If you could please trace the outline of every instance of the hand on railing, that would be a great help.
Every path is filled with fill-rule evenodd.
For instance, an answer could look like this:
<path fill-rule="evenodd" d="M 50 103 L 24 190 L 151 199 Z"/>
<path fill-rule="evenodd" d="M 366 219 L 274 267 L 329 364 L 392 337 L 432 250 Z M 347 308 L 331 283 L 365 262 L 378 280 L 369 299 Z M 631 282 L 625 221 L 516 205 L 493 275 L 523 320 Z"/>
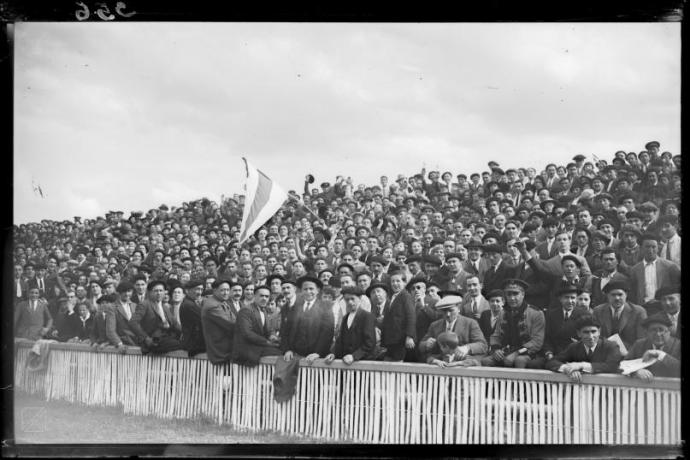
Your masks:
<path fill-rule="evenodd" d="M 353 355 L 349 354 L 347 355 L 346 355 L 342 358 L 343 362 L 347 365 L 351 365 L 354 361 Z"/>
<path fill-rule="evenodd" d="M 329 365 L 334 361 L 335 357 L 336 356 L 332 353 L 329 353 L 324 359 L 324 363 L 328 365 Z"/>
<path fill-rule="evenodd" d="M 409 337 L 407 337 L 405 343 L 405 347 L 408 349 L 414 349 L 415 347 L 415 342 L 413 338 Z"/>
<path fill-rule="evenodd" d="M 305 357 L 305 359 L 308 364 L 313 364 L 314 361 L 319 358 L 319 355 L 316 353 L 312 353 Z"/>
<path fill-rule="evenodd" d="M 292 360 L 294 356 L 292 351 L 289 350 L 285 352 L 284 356 L 284 360 L 286 361 L 290 361 Z"/>
<path fill-rule="evenodd" d="M 631 374 L 632 377 L 640 379 L 646 382 L 651 382 L 654 380 L 654 376 L 649 370 L 645 369 L 641 369 Z"/>

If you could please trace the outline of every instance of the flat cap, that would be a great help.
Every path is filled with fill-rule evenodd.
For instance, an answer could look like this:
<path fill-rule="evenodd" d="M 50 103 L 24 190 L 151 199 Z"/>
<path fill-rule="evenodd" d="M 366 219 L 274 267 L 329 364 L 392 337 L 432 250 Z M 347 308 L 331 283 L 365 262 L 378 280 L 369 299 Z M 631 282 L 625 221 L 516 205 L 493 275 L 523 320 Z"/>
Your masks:
<path fill-rule="evenodd" d="M 602 290 L 606 294 L 613 290 L 622 290 L 628 293 L 629 289 L 629 282 L 622 280 L 613 280 L 606 284 Z"/>
<path fill-rule="evenodd" d="M 505 280 L 502 287 L 504 291 L 505 290 L 512 286 L 520 287 L 523 291 L 526 291 L 529 287 L 528 283 L 522 280 L 513 278 L 510 278 Z"/>
<path fill-rule="evenodd" d="M 311 276 L 306 275 L 298 279 L 297 279 L 296 283 L 297 287 L 301 289 L 304 283 L 307 282 L 311 282 L 315 284 L 316 284 L 319 289 L 323 288 L 323 284 L 318 278 Z"/>
<path fill-rule="evenodd" d="M 680 285 L 670 286 L 672 285 L 667 285 L 657 290 L 655 294 L 655 299 L 660 300 L 664 297 L 668 295 L 680 294 Z"/>
<path fill-rule="evenodd" d="M 372 283 L 367 289 L 365 293 L 368 296 L 372 293 L 374 289 L 380 288 L 387 292 L 388 295 L 390 295 L 391 291 L 390 287 L 386 284 L 385 283 L 375 282 L 377 283 Z"/>
<path fill-rule="evenodd" d="M 456 295 L 447 295 L 442 298 L 435 304 L 435 308 L 438 310 L 449 308 L 460 305 L 464 299 L 460 296 Z"/>
<path fill-rule="evenodd" d="M 573 156 L 573 160 L 577 162 L 582 161 L 583 161 L 587 158 L 584 155 L 580 154 Z"/>

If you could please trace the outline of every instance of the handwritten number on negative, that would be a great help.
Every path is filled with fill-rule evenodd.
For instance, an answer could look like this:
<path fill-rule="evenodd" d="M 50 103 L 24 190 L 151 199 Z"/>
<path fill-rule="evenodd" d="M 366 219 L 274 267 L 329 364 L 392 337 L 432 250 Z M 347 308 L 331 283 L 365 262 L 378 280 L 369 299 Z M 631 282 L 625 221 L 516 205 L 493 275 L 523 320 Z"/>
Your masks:
<path fill-rule="evenodd" d="M 99 18 L 104 21 L 112 21 L 117 17 L 113 14 L 112 14 L 107 4 L 103 2 L 95 3 L 96 10 L 94 11 Z M 87 5 L 81 1 L 75 3 L 78 8 L 75 12 L 76 20 L 83 21 L 90 19 L 90 11 Z M 125 2 L 120 1 L 116 3 L 115 11 L 119 17 L 129 18 L 136 14 L 136 11 L 127 12 L 123 11 L 127 8 Z"/>

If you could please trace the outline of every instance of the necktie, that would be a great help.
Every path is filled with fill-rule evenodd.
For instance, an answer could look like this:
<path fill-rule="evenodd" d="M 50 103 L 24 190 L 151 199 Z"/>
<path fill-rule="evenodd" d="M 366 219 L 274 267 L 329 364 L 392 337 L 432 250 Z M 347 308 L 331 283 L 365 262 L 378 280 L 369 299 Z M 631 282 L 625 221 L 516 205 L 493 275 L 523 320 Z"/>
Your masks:
<path fill-rule="evenodd" d="M 44 280 L 40 279 L 38 281 L 38 286 L 40 291 L 44 291 L 43 281 Z"/>
<path fill-rule="evenodd" d="M 564 320 L 567 321 L 570 319 L 570 312 L 566 312 L 565 315 L 565 316 Z"/>
<path fill-rule="evenodd" d="M 311 306 L 311 302 L 307 301 L 308 302 L 305 302 L 304 308 L 304 312 L 308 312 L 310 310 Z"/>
<path fill-rule="evenodd" d="M 671 254 L 670 250 L 671 242 L 669 239 L 666 244 L 666 258 L 667 260 L 671 260 Z"/>
<path fill-rule="evenodd" d="M 450 323 L 446 323 L 446 332 L 450 332 L 452 330 L 451 327 L 452 325 Z"/>
<path fill-rule="evenodd" d="M 472 300 L 472 311 L 475 316 L 477 313 L 477 307 L 476 300 L 474 297 Z"/>
<path fill-rule="evenodd" d="M 34 311 L 35 313 L 36 309 L 36 301 L 32 301 L 32 311 Z"/>
<path fill-rule="evenodd" d="M 587 348 L 586 355 L 588 359 L 591 358 L 592 354 L 593 353 L 591 348 Z"/>

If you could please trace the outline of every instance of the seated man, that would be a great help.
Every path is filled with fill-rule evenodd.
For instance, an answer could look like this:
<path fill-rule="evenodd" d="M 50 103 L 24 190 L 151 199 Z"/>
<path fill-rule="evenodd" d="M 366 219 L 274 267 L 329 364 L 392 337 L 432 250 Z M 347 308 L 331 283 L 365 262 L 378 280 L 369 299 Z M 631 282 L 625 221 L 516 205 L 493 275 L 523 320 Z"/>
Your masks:
<path fill-rule="evenodd" d="M 342 359 L 345 364 L 349 365 L 358 360 L 369 360 L 374 358 L 376 342 L 375 325 L 375 319 L 373 314 L 361 308 L 362 303 L 361 298 L 363 294 L 359 288 L 350 286 L 342 289 L 341 294 L 348 309 L 339 326 L 340 332 L 335 341 L 333 351 L 325 357 L 325 364 L 331 364 L 335 358 Z"/>
<path fill-rule="evenodd" d="M 81 343 L 90 344 L 90 339 L 93 326 L 93 319 L 87 303 L 78 303 L 75 308 L 76 314 L 69 317 L 65 337 L 67 337 L 67 342 L 72 343 Z"/>
<path fill-rule="evenodd" d="M 203 298 L 200 314 L 203 335 L 209 360 L 214 364 L 223 364 L 231 359 L 237 316 L 230 304 L 231 287 L 240 286 L 227 280 L 218 280 L 213 282 L 213 295 Z"/>
<path fill-rule="evenodd" d="M 269 340 L 268 319 L 266 308 L 270 299 L 271 290 L 268 285 L 256 286 L 254 301 L 241 309 L 237 316 L 232 351 L 232 361 L 249 366 L 253 366 L 259 363 L 259 359 L 264 356 L 274 356 L 282 354 L 278 347 L 278 343 Z"/>
<path fill-rule="evenodd" d="M 550 370 L 566 374 L 575 382 L 581 382 L 582 373 L 616 373 L 622 357 L 617 344 L 600 337 L 601 327 L 591 315 L 586 315 L 579 318 L 576 323 L 576 329 L 580 340 L 570 345 L 546 363 L 545 367 Z"/>
<path fill-rule="evenodd" d="M 490 339 L 492 354 L 481 361 L 483 366 L 501 366 L 523 368 L 532 360 L 541 349 L 544 341 L 545 325 L 544 315 L 542 311 L 524 301 L 525 293 L 528 287 L 527 283 L 518 279 L 507 279 L 504 283 L 503 289 L 507 303 L 499 315 L 495 330 Z"/>
<path fill-rule="evenodd" d="M 631 374 L 632 377 L 650 381 L 655 377 L 671 377 L 680 378 L 681 343 L 679 339 L 672 337 L 670 329 L 672 324 L 667 315 L 660 313 L 647 318 L 643 323 L 648 337 L 639 340 L 633 344 L 626 358 L 630 360 L 641 358 L 646 361 L 656 358 L 657 361 L 648 367 L 637 371 Z"/>
<path fill-rule="evenodd" d="M 499 315 L 505 304 L 505 296 L 502 290 L 493 290 L 487 294 L 486 299 L 488 300 L 490 308 L 482 312 L 478 321 L 483 334 L 488 344 L 491 336 L 495 330 Z"/>
<path fill-rule="evenodd" d="M 475 363 L 486 355 L 488 347 L 486 341 L 479 325 L 474 319 L 459 315 L 460 304 L 464 301 L 462 297 L 454 295 L 446 295 L 437 302 L 435 308 L 443 313 L 443 318 L 435 321 L 430 325 L 419 346 L 419 351 L 423 362 L 429 362 L 430 354 L 438 355 L 441 351 L 438 344 L 438 336 L 444 332 L 454 332 L 458 338 L 459 344 L 456 357 L 458 361 L 468 358 L 473 358 L 473 365 L 479 365 Z"/>
<path fill-rule="evenodd" d="M 172 325 L 172 315 L 168 303 L 164 302 L 166 291 L 166 285 L 163 281 L 153 280 L 147 286 L 147 298 L 138 305 L 129 323 L 143 354 L 150 353 L 162 353 L 183 349 Z"/>
<path fill-rule="evenodd" d="M 98 310 L 93 316 L 93 325 L 90 338 L 91 346 L 95 348 L 99 351 L 110 345 L 114 346 L 122 353 L 126 353 L 126 348 L 116 332 L 115 303 L 118 299 L 117 294 L 106 294 L 97 300 Z"/>
<path fill-rule="evenodd" d="M 481 366 L 480 360 L 470 356 L 465 356 L 460 348 L 458 336 L 453 332 L 442 332 L 437 338 L 437 343 L 440 349 L 440 353 L 431 354 L 427 359 L 427 364 L 434 364 L 440 367 L 455 367 L 460 366 L 464 367 L 475 366 Z"/>

